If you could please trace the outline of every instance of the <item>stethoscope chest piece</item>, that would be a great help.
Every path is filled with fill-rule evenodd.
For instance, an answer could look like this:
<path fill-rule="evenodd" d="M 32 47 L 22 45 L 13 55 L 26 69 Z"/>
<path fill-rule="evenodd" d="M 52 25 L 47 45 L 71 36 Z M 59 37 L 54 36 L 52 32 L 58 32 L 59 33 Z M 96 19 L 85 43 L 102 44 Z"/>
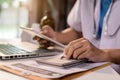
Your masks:
<path fill-rule="evenodd" d="M 104 29 L 104 35 L 107 35 L 107 31 L 108 29 L 107 24 Z"/>
<path fill-rule="evenodd" d="M 97 38 L 97 36 L 94 32 L 93 34 L 93 38 Z"/>

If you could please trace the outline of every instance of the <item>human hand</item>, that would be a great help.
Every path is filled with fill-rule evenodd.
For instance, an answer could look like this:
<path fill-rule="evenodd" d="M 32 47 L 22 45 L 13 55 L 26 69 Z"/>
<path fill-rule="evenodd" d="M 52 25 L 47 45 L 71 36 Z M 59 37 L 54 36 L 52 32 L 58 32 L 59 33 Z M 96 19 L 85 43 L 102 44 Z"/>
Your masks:
<path fill-rule="evenodd" d="M 40 33 L 54 39 L 56 39 L 55 35 L 55 31 L 49 26 L 47 25 L 43 27 L 41 32 Z M 37 36 L 36 36 L 32 38 L 34 39 L 32 40 L 37 40 L 37 41 L 40 45 L 40 47 L 42 47 L 46 48 L 50 46 L 53 46 L 55 44 L 51 42 L 41 38 Z"/>
<path fill-rule="evenodd" d="M 75 41 L 70 42 L 66 48 L 65 48 L 64 52 L 67 58 L 68 59 L 72 58 L 77 59 L 87 58 L 89 61 L 98 62 L 104 61 L 108 61 L 108 57 L 107 53 L 103 50 L 97 48 L 91 43 L 86 39 L 84 38 L 80 38 L 82 39 L 73 40 Z"/>

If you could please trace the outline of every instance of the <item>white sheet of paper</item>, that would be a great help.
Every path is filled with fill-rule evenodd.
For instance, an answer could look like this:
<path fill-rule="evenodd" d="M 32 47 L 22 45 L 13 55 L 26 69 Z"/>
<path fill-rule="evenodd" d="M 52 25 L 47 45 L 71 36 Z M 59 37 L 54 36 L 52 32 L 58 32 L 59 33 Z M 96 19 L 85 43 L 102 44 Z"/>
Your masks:
<path fill-rule="evenodd" d="M 9 73 L 1 70 L 0 70 L 0 80 L 30 80 L 25 78 Z"/>
<path fill-rule="evenodd" d="M 90 73 L 76 78 L 72 80 L 100 80 L 98 79 L 103 80 L 120 80 L 120 75 L 116 72 L 109 66 L 102 68 L 102 71 L 101 69 Z"/>

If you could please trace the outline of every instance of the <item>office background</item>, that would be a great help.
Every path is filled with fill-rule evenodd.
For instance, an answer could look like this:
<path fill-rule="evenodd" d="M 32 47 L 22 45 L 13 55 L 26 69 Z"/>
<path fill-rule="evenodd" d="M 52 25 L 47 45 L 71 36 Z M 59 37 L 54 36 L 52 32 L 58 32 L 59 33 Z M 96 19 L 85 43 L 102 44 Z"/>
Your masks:
<path fill-rule="evenodd" d="M 9 38 L 11 39 L 20 37 L 21 32 L 19 30 L 19 25 L 21 25 L 29 27 L 34 23 L 40 23 L 40 21 L 44 14 L 46 10 L 47 10 L 51 11 L 54 19 L 55 19 L 56 31 L 60 31 L 68 27 L 68 26 L 66 22 L 67 16 L 70 11 L 76 0 L 0 0 L 0 38 Z"/>
<path fill-rule="evenodd" d="M 75 0 L 31 0 L 31 3 L 30 4 L 32 8 L 32 10 L 35 10 L 32 12 L 30 12 L 35 14 L 34 15 L 32 14 L 30 16 L 31 20 L 30 18 L 30 23 L 34 22 L 38 22 L 39 23 L 41 19 L 44 14 L 45 10 L 50 10 L 52 12 L 53 16 L 54 20 L 55 18 L 57 30 L 59 31 L 65 28 L 66 28 L 67 24 L 66 23 L 66 19 L 68 14 L 75 2 Z M 34 18 L 36 19 L 33 19 Z"/>

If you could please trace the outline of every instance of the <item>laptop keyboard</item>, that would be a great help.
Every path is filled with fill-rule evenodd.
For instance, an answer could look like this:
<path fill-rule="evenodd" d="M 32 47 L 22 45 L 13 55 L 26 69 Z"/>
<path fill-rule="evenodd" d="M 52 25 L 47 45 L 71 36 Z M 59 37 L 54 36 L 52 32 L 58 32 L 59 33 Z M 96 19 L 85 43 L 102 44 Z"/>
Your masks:
<path fill-rule="evenodd" d="M 51 56 L 55 55 L 60 51 L 56 50 L 52 50 L 41 48 L 40 48 L 36 50 L 31 52 L 21 49 L 10 44 L 0 44 L 0 52 L 6 55 L 9 55 L 3 58 L 4 59 L 10 59 L 23 58 L 33 57 L 37 57 L 41 56 L 42 57 L 47 56 Z M 1 56 L 0 58 L 2 58 Z M 18 55 L 17 56 L 17 54 L 18 54 Z M 19 54 L 20 54 L 20 55 L 19 56 Z M 9 56 L 10 55 L 12 56 Z"/>
<path fill-rule="evenodd" d="M 28 51 L 26 51 L 22 49 L 21 49 L 9 44 L 0 44 L 0 52 L 1 52 L 7 55 L 12 54 L 20 54 L 23 53 L 21 54 L 28 53 Z"/>

